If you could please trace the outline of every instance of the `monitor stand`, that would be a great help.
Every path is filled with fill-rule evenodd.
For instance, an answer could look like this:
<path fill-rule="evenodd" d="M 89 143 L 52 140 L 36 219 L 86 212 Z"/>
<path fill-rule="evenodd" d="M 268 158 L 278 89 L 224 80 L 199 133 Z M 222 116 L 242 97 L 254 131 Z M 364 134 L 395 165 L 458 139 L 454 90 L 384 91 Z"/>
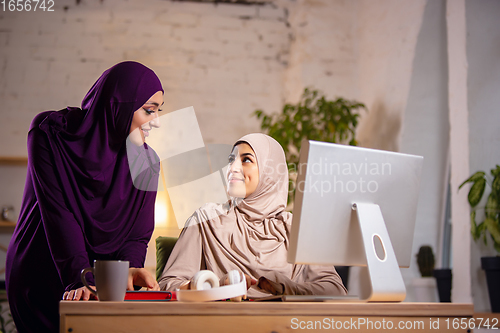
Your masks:
<path fill-rule="evenodd" d="M 368 283 L 361 283 L 360 299 L 369 302 L 400 302 L 404 300 L 406 296 L 406 289 L 398 264 L 380 208 L 377 204 L 369 203 L 354 203 L 352 207 L 356 212 L 361 231 L 362 239 L 366 256 L 367 267 L 369 279 Z M 378 254 L 376 248 L 379 248 Z"/>

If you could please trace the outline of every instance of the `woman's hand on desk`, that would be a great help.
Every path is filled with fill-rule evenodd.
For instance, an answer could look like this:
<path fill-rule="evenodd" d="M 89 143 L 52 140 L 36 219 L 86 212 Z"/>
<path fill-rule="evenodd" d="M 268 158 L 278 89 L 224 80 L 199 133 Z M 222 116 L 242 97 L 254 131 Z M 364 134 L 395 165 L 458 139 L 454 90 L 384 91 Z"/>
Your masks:
<path fill-rule="evenodd" d="M 63 295 L 63 300 L 77 301 L 81 299 L 82 300 L 86 301 L 90 299 L 98 299 L 85 287 L 81 287 L 75 290 L 66 291 Z M 94 289 L 95 291 L 95 286 Z"/>
<path fill-rule="evenodd" d="M 268 279 L 263 276 L 262 275 L 259 279 L 257 286 L 262 289 L 269 292 L 274 295 L 283 295 L 285 289 L 283 284 L 276 282 L 273 281 Z"/>
<path fill-rule="evenodd" d="M 128 281 L 127 290 L 134 290 L 134 285 L 144 287 L 148 290 L 159 291 L 160 288 L 157 282 L 149 272 L 144 268 L 135 268 L 131 267 L 129 270 L 129 274 Z"/>
<path fill-rule="evenodd" d="M 134 290 L 134 285 L 145 287 L 149 290 L 159 290 L 159 286 L 155 279 L 151 275 L 146 269 L 142 268 L 129 268 L 129 272 L 127 290 Z M 62 300 L 71 300 L 76 301 L 81 300 L 98 299 L 85 287 L 81 287 L 75 290 L 66 291 L 63 295 Z"/>

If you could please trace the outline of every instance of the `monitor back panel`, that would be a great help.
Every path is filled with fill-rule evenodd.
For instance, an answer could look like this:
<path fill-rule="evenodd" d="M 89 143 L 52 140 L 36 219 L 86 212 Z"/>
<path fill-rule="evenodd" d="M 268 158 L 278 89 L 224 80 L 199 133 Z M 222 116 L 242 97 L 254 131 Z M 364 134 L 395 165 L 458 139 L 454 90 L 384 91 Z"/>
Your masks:
<path fill-rule="evenodd" d="M 289 254 L 288 261 L 297 263 L 349 265 L 366 265 L 365 253 L 355 212 L 351 208 L 353 203 L 374 203 L 379 205 L 400 267 L 408 267 L 410 263 L 423 157 L 364 148 L 312 141 L 305 141 L 302 145 L 298 169 Z"/>

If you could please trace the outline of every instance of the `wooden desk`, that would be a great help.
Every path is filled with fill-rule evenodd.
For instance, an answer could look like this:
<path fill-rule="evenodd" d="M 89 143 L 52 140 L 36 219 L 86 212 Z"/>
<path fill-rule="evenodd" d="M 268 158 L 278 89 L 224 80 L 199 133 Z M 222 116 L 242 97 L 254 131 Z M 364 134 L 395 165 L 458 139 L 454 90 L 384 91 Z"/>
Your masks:
<path fill-rule="evenodd" d="M 60 301 L 61 333 L 71 333 L 90 332 L 94 333 L 129 332 L 282 332 L 313 331 L 315 324 L 317 330 L 323 331 L 328 330 L 363 332 L 384 332 L 389 330 L 410 331 L 414 329 L 420 332 L 467 332 L 467 330 L 453 329 L 452 324 L 454 320 L 473 317 L 473 304 L 427 303 L 324 303 L 228 302 L 189 303 L 183 302 L 102 302 L 94 301 L 80 302 Z"/>

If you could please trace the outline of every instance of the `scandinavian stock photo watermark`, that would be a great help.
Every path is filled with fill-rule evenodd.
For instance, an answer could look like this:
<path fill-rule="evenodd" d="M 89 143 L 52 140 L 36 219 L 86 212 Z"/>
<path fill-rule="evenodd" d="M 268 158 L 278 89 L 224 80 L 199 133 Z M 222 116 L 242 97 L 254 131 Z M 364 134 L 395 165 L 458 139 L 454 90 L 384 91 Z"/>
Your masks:
<path fill-rule="evenodd" d="M 298 180 L 295 186 L 296 190 L 304 192 L 313 192 L 318 193 L 322 196 L 332 193 L 374 193 L 378 191 L 380 187 L 377 179 L 381 176 L 388 176 L 392 175 L 392 165 L 389 163 L 378 163 L 372 162 L 367 158 L 361 162 L 342 162 L 332 161 L 326 158 L 321 160 L 306 164 L 300 164 L 297 168 L 293 165 L 289 168 L 294 172 L 304 173 L 304 168 L 307 168 L 307 172 L 313 179 Z"/>
<path fill-rule="evenodd" d="M 478 328 L 483 328 L 495 330 L 499 329 L 499 322 L 497 318 L 463 318 L 433 318 L 413 320 L 400 320 L 381 318 L 368 318 L 364 317 L 344 318 L 334 318 L 326 317 L 319 320 L 305 320 L 295 317 L 290 320 L 290 328 L 293 330 L 338 330 L 346 331 L 364 330 L 379 330 L 383 331 L 402 330 L 414 331 L 471 330 Z"/>

